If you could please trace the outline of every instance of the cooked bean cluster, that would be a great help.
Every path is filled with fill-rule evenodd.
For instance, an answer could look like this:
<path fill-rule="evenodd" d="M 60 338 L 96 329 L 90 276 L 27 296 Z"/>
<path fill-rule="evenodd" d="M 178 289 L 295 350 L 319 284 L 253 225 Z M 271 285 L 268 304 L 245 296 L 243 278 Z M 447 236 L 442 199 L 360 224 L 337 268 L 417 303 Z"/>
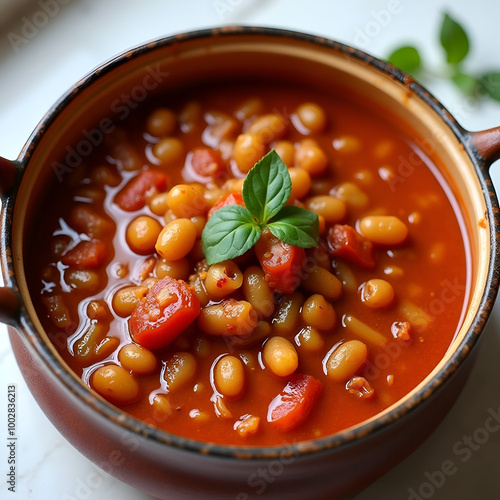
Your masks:
<path fill-rule="evenodd" d="M 56 328 L 69 334 L 63 350 L 69 363 L 98 394 L 149 423 L 190 437 L 210 439 L 210 433 L 198 434 L 184 422 L 205 423 L 223 422 L 235 435 L 229 442 L 248 442 L 262 434 L 267 437 L 276 419 L 278 432 L 303 426 L 307 439 L 333 431 L 325 423 L 337 399 L 361 408 L 359 420 L 382 409 L 401 395 L 388 396 L 395 377 L 392 366 L 383 368 L 384 378 L 370 377 L 365 368 L 392 342 L 406 350 L 434 318 L 418 304 L 418 291 L 409 294 L 403 285 L 405 258 L 414 259 L 411 226 L 422 216 L 418 208 L 409 213 L 373 202 L 369 191 L 395 177 L 394 168 L 383 163 L 397 145 L 392 140 L 378 141 L 370 153 L 381 165 L 377 171 L 348 160 L 363 154 L 363 138 L 337 132 L 330 112 L 317 102 L 297 101 L 290 115 L 283 115 L 259 97 L 252 97 L 231 108 L 216 109 L 194 100 L 177 107 L 158 106 L 144 118 L 144 134 L 140 141 L 121 131 L 113 135 L 72 192 L 72 204 L 59 220 L 42 273 L 45 314 Z M 240 258 L 207 265 L 200 239 L 206 222 L 219 207 L 234 203 L 242 205 L 241 188 L 248 171 L 272 148 L 288 167 L 292 185 L 289 203 L 311 210 L 319 216 L 320 238 L 318 247 L 307 251 L 277 242 L 270 234 Z M 165 327 L 163 345 L 141 329 L 159 322 L 164 311 L 178 303 L 186 295 L 179 314 L 186 325 L 179 333 L 176 325 Z M 279 406 L 295 391 L 302 391 L 310 406 L 298 400 L 289 415 Z M 296 267 L 285 268 L 290 255 L 297 255 Z M 338 168 L 350 169 L 349 175 L 336 176 Z M 284 285 L 286 272 L 296 281 Z M 265 438 L 263 442 L 276 442 L 280 437 Z"/>

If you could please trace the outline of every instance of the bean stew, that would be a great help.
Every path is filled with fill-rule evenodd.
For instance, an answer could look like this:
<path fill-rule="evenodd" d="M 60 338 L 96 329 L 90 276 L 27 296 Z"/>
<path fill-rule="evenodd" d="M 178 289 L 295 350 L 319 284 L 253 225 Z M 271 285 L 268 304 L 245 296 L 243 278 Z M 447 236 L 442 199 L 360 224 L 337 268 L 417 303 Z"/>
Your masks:
<path fill-rule="evenodd" d="M 56 179 L 47 193 L 44 211 L 33 224 L 33 238 L 29 247 L 29 279 L 34 303 L 45 330 L 67 364 L 87 385 L 112 404 L 147 423 L 168 432 L 201 441 L 239 445 L 275 445 L 319 438 L 342 430 L 375 416 L 414 389 L 439 363 L 460 326 L 467 301 L 469 264 L 465 225 L 450 188 L 445 183 L 424 139 L 414 136 L 394 118 L 345 90 L 325 92 L 286 82 L 212 82 L 152 97 L 133 110 L 127 120 L 118 120 L 99 146 L 75 168 L 56 172 Z M 253 247 L 232 259 L 207 264 L 204 227 L 221 207 L 238 206 L 245 211 L 242 189 L 248 172 L 273 149 L 286 166 L 292 189 L 284 207 L 297 206 L 317 215 L 318 244 L 307 248 L 283 241 L 266 226 Z M 64 159 L 54 157 L 54 165 L 64 165 Z"/>

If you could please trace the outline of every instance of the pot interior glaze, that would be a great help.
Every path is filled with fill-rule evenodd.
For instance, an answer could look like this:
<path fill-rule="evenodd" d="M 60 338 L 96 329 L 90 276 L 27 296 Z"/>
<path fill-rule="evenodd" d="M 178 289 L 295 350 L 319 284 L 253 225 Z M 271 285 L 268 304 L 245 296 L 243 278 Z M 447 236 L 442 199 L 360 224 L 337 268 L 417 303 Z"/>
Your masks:
<path fill-rule="evenodd" d="M 272 457 L 277 448 L 255 449 L 205 445 L 180 439 L 155 430 L 127 416 L 90 391 L 66 366 L 46 336 L 34 310 L 24 272 L 24 257 L 30 223 L 40 209 L 39 201 L 48 184 L 58 179 L 64 190 L 64 172 L 54 165 L 53 158 L 72 154 L 68 145 L 77 144 L 71 168 L 78 168 L 86 155 L 82 139 L 84 132 L 97 131 L 93 137 L 103 137 L 109 124 L 104 118 L 118 119 L 131 107 L 159 92 L 165 93 L 185 84 L 213 77 L 264 75 L 292 80 L 332 90 L 344 88 L 390 113 L 417 137 L 423 153 L 432 160 L 457 203 L 456 210 L 461 213 L 469 248 L 469 291 L 466 310 L 454 340 L 441 362 L 425 380 L 403 399 L 377 416 L 343 432 L 314 442 L 299 443 L 297 450 L 303 454 L 340 446 L 390 425 L 432 395 L 453 373 L 473 347 L 487 319 L 497 289 L 492 284 L 497 272 L 493 262 L 496 252 L 496 238 L 492 229 L 495 222 L 490 199 L 485 195 L 489 181 L 466 141 L 467 135 L 439 104 L 417 84 L 396 69 L 350 48 L 327 40 L 270 29 L 226 28 L 165 39 L 131 51 L 111 61 L 77 83 L 72 91 L 51 110 L 22 151 L 18 161 L 26 167 L 16 199 L 12 231 L 12 245 L 15 275 L 24 306 L 21 328 L 26 339 L 50 371 L 79 398 L 83 398 L 101 414 L 132 432 L 138 432 L 155 441 L 228 457 L 239 456 L 258 458 Z M 411 182 L 411 169 L 398 171 L 404 181 Z"/>

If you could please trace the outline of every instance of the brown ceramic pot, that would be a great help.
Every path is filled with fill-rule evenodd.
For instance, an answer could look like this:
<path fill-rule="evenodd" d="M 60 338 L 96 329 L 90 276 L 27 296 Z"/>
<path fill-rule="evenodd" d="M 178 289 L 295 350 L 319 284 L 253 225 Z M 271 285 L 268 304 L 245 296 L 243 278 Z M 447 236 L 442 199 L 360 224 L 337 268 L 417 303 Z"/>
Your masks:
<path fill-rule="evenodd" d="M 11 326 L 10 337 L 17 361 L 36 400 L 56 427 L 85 456 L 122 481 L 160 498 L 176 500 L 203 498 L 242 500 L 256 498 L 296 500 L 345 498 L 362 489 L 416 448 L 440 422 L 458 395 L 472 366 L 474 349 L 490 313 L 498 287 L 499 263 L 497 258 L 499 213 L 488 170 L 492 162 L 500 156 L 500 128 L 474 133 L 465 131 L 438 101 L 410 77 L 390 65 L 340 43 L 302 34 L 262 28 L 224 28 L 176 36 L 149 43 L 115 58 L 80 81 L 43 119 L 15 161 L 0 159 L 1 227 L 1 261 L 5 287 L 0 289 L 0 319 Z M 282 447 L 257 448 L 231 447 L 191 441 L 156 430 L 125 414 L 96 395 L 70 371 L 50 343 L 37 318 L 26 282 L 24 265 L 26 233 L 30 220 L 40 209 L 40 193 L 54 174 L 49 159 L 57 156 L 70 144 L 82 144 L 82 130 L 106 133 L 102 110 L 118 109 L 117 95 L 133 95 L 137 102 L 144 98 L 144 89 L 155 92 L 217 74 L 276 75 L 325 87 L 331 84 L 346 86 L 366 99 L 375 101 L 409 126 L 425 142 L 430 156 L 439 158 L 443 177 L 459 201 L 471 242 L 471 292 L 467 313 L 456 339 L 436 369 L 405 398 L 376 417 L 340 433 L 314 441 Z"/>

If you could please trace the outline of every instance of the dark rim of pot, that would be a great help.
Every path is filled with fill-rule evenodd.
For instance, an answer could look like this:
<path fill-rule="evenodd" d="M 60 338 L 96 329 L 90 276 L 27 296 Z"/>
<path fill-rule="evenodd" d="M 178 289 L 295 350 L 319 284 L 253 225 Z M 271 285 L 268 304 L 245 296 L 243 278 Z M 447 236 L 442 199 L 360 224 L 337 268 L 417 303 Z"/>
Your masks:
<path fill-rule="evenodd" d="M 255 459 L 271 459 L 282 455 L 299 456 L 338 447 L 377 433 L 413 410 L 441 388 L 451 375 L 456 371 L 472 349 L 485 325 L 496 297 L 500 267 L 495 258 L 500 237 L 490 230 L 491 252 L 486 286 L 478 310 L 466 335 L 447 363 L 430 381 L 411 397 L 390 411 L 371 421 L 359 424 L 342 432 L 315 440 L 274 446 L 245 446 L 210 444 L 173 435 L 146 424 L 96 397 L 93 393 L 75 380 L 74 376 L 63 367 L 40 336 L 28 315 L 26 308 L 22 304 L 20 325 L 39 356 L 51 371 L 72 393 L 106 419 L 112 421 L 118 426 L 156 442 L 195 452 L 216 456 Z M 318 36 L 273 28 L 236 26 L 201 30 L 158 39 L 127 51 L 103 64 L 79 81 L 50 109 L 28 140 L 19 157 L 20 164 L 25 166 L 45 131 L 55 118 L 70 101 L 103 75 L 134 58 L 157 49 L 187 40 L 240 35 L 262 35 L 272 37 L 292 38 L 306 43 L 328 48 L 343 55 L 365 63 L 380 72 L 384 73 L 403 85 L 428 105 L 453 132 L 464 145 L 474 166 L 483 190 L 488 211 L 487 215 L 490 227 L 500 227 L 498 204 L 485 164 L 472 145 L 467 134 L 442 104 L 424 88 L 405 73 L 391 65 L 352 47 Z M 14 286 L 17 285 L 11 266 L 8 270 Z M 7 245 L 11 248 L 10 236 Z"/>

